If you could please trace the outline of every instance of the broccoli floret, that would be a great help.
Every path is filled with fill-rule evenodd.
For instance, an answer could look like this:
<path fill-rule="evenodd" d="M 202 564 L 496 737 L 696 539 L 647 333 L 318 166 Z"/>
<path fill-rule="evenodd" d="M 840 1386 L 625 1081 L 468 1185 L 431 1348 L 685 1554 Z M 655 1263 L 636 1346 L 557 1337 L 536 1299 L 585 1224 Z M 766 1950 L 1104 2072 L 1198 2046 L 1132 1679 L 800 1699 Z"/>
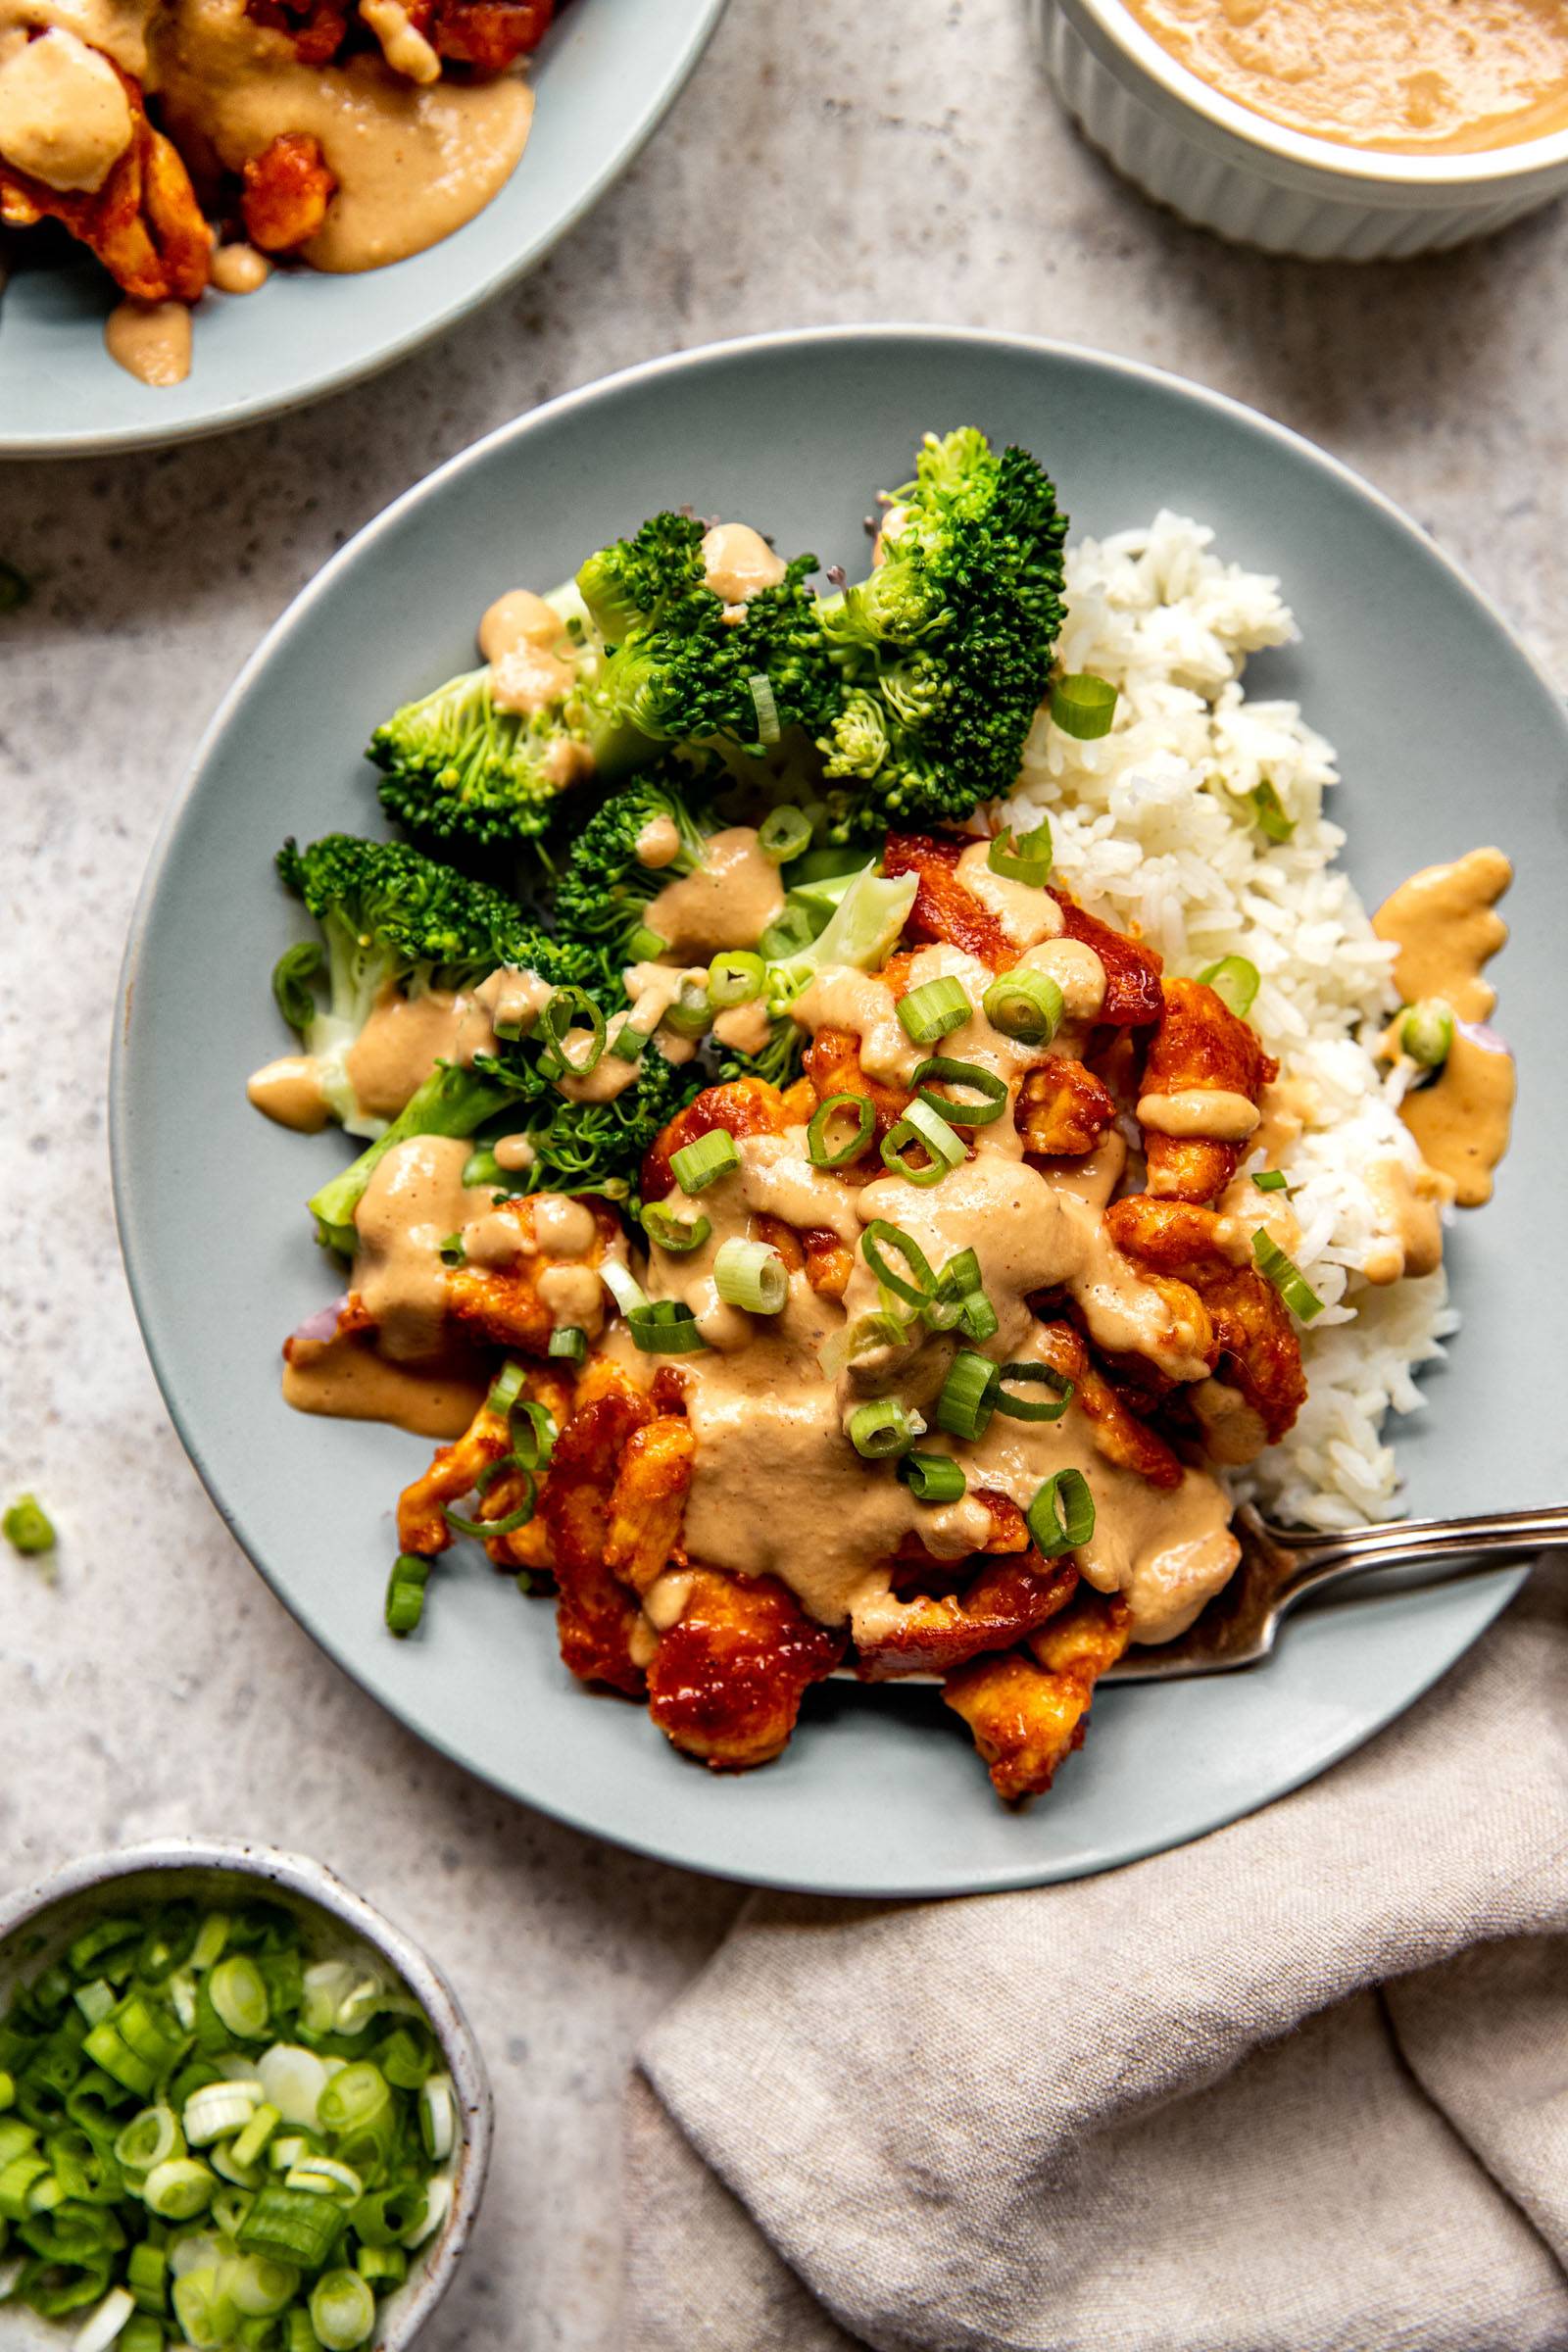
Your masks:
<path fill-rule="evenodd" d="M 425 1079 L 400 1114 L 353 1163 L 318 1189 L 309 1201 L 318 1244 L 352 1258 L 359 1244 L 355 1215 L 376 1164 L 392 1148 L 415 1137 L 428 1135 L 466 1139 L 516 1100 L 512 1084 L 477 1069 L 442 1062 Z"/>
<path fill-rule="evenodd" d="M 562 696 L 526 712 L 502 707 L 494 698 L 495 671 L 489 664 L 460 675 L 401 709 L 374 730 L 367 756 L 386 772 L 378 793 L 387 813 L 415 837 L 479 858 L 537 837 L 549 827 L 560 794 L 594 770 L 604 751 L 590 697 L 601 663 L 601 645 L 574 588 L 568 585 L 546 598 L 564 622 L 560 650 L 571 662 L 571 681 Z"/>
<path fill-rule="evenodd" d="M 781 1015 L 822 967 L 848 964 L 865 971 L 878 970 L 895 950 L 918 890 L 917 874 L 884 877 L 868 866 L 855 876 L 825 927 L 808 945 L 768 968 L 769 1009 Z"/>
<path fill-rule="evenodd" d="M 807 582 L 818 566 L 814 555 L 801 555 L 787 565 L 783 580 L 749 597 L 740 617 L 706 584 L 702 525 L 693 518 L 665 513 L 652 518 L 630 539 L 600 550 L 578 570 L 577 587 L 608 652 L 594 694 L 598 734 L 620 749 L 602 763 L 645 764 L 636 745 L 718 744 L 760 760 L 795 728 L 812 736 L 831 716 L 838 696 L 834 667 L 819 626 L 817 601 Z"/>
<path fill-rule="evenodd" d="M 799 1025 L 786 1015 L 770 1019 L 768 1042 L 759 1054 L 748 1054 L 732 1048 L 719 1048 L 718 1074 L 722 1082 L 757 1077 L 782 1090 L 787 1088 L 798 1074 L 806 1038 Z"/>
<path fill-rule="evenodd" d="M 606 799 L 577 836 L 560 873 L 555 890 L 554 917 L 560 935 L 602 956 L 607 983 L 618 987 L 621 968 L 638 958 L 631 948 L 635 933 L 646 925 L 647 906 L 666 883 L 695 871 L 702 862 L 708 839 L 722 824 L 713 808 L 713 793 L 726 779 L 716 763 L 684 761 L 671 757 Z M 641 863 L 636 846 L 648 827 L 662 818 L 673 823 L 679 840 L 675 856 L 656 868 Z"/>
<path fill-rule="evenodd" d="M 676 1066 L 652 1045 L 644 1049 L 633 1084 L 609 1102 L 572 1102 L 531 1072 L 534 1100 L 522 1127 L 533 1147 L 534 1156 L 521 1180 L 521 1189 L 596 1193 L 614 1200 L 635 1203 L 643 1156 L 668 1121 L 711 1080 L 710 1074 L 697 1062 Z M 504 1077 L 510 1085 L 528 1084 L 531 1077 L 518 1069 L 515 1048 L 504 1047 L 498 1058 L 482 1057 L 478 1068 Z"/>
<path fill-rule="evenodd" d="M 1030 724 L 1047 688 L 1062 616 L 1064 518 L 1057 511 L 1054 487 L 1032 457 L 1016 447 L 996 454 L 979 430 L 963 428 L 941 439 L 929 435 L 918 457 L 915 479 L 895 493 L 882 535 L 883 560 L 867 579 L 819 604 L 820 624 L 838 662 L 841 686 L 836 711 L 817 737 L 828 778 L 842 783 L 830 797 L 829 840 L 842 841 L 902 827 L 959 822 L 981 802 L 1010 790 Z"/>

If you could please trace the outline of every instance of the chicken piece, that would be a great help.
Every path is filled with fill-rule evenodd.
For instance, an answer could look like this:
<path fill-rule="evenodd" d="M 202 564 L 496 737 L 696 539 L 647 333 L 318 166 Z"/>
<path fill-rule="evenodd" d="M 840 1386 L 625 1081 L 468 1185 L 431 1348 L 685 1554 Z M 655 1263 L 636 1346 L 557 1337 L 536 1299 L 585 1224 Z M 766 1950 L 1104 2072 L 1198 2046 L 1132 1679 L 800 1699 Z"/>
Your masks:
<path fill-rule="evenodd" d="M 447 1549 L 454 1540 L 443 1508 L 471 1493 L 483 1472 L 514 1449 L 507 1418 L 492 1411 L 486 1401 L 464 1436 L 437 1450 L 428 1470 L 402 1492 L 398 1508 L 398 1538 L 402 1551 L 432 1558 Z M 505 1515 L 486 1495 L 484 1500 L 492 1518 Z"/>
<path fill-rule="evenodd" d="M 1261 1418 L 1270 1443 L 1276 1443 L 1292 1428 L 1306 1395 L 1298 1339 L 1288 1308 L 1277 1291 L 1250 1260 L 1250 1238 L 1239 1223 L 1201 1206 L 1134 1194 L 1112 1203 L 1105 1213 L 1105 1228 L 1119 1249 L 1153 1274 L 1174 1278 L 1197 1294 L 1210 1317 L 1219 1352 L 1216 1362 Z"/>
<path fill-rule="evenodd" d="M 641 1188 L 644 1200 L 662 1200 L 675 1187 L 670 1161 L 673 1152 L 708 1133 L 722 1128 L 738 1141 L 753 1134 L 782 1134 L 792 1122 L 791 1104 L 775 1086 L 759 1078 L 746 1078 L 704 1089 L 669 1121 L 643 1157 Z"/>
<path fill-rule="evenodd" d="M 631 1438 L 653 1420 L 653 1407 L 609 1366 L 603 1366 L 588 1402 L 579 1401 L 558 1438 L 540 1499 L 559 1586 L 558 1634 L 563 1661 L 579 1680 L 605 1683 L 630 1695 L 642 1695 L 646 1681 L 630 1646 L 640 1614 L 636 1597 L 613 1574 L 607 1559 L 613 1501 L 622 1462 Z"/>
<path fill-rule="evenodd" d="M 978 1573 L 963 1592 L 875 1603 L 874 1631 L 857 1631 L 857 1671 L 861 1681 L 876 1682 L 952 1669 L 985 1651 L 1004 1650 L 1065 1606 L 1078 1587 L 1078 1570 L 1069 1558 L 1045 1560 L 1033 1549 L 1026 1556 L 982 1560 Z"/>
<path fill-rule="evenodd" d="M 1024 1649 L 969 1664 L 947 1677 L 943 1698 L 968 1725 L 1000 1796 L 1010 1802 L 1047 1791 L 1063 1758 L 1082 1744 L 1095 1683 L 1124 1652 L 1131 1639 L 1131 1613 L 1124 1599 L 1085 1591 L 1066 1612 L 1031 1638 Z"/>
<path fill-rule="evenodd" d="M 1047 886 L 1063 916 L 1063 936 L 1089 946 L 1099 957 L 1106 972 L 1106 992 L 1099 1016 L 1100 1024 L 1115 1027 L 1140 1027 L 1158 1020 L 1162 1010 L 1161 958 L 1152 951 L 1088 912 L 1060 888 Z"/>
<path fill-rule="evenodd" d="M 757 1211 L 750 1219 L 751 1236 L 777 1249 L 791 1274 L 805 1269 L 810 1288 L 820 1295 L 842 1298 L 854 1265 L 854 1252 L 833 1230 L 809 1228 L 800 1231 L 774 1215 Z"/>
<path fill-rule="evenodd" d="M 29 227 L 45 217 L 60 220 L 73 236 L 90 248 L 127 295 L 149 304 L 172 299 L 194 304 L 208 283 L 213 234 L 199 207 L 186 168 L 176 149 L 148 120 L 139 83 L 108 58 L 124 91 L 132 121 L 131 138 L 97 190 L 62 191 L 16 170 L 0 155 L 0 225 Z"/>
<path fill-rule="evenodd" d="M 437 0 L 427 25 L 421 26 L 440 58 L 470 66 L 486 74 L 500 74 L 539 45 L 552 22 L 555 0 Z"/>
<path fill-rule="evenodd" d="M 1278 1075 L 1279 1064 L 1264 1053 L 1256 1034 L 1227 1006 L 1214 990 L 1194 980 L 1174 979 L 1163 983 L 1163 1016 L 1150 1048 L 1140 1099 L 1197 1092 L 1223 1092 L 1242 1096 L 1256 1105 L 1265 1085 Z M 1197 1203 L 1212 1203 L 1231 1181 L 1251 1147 L 1250 1138 L 1229 1142 L 1206 1137 L 1170 1135 L 1145 1124 L 1149 1192 L 1157 1197 Z"/>
<path fill-rule="evenodd" d="M 623 1583 L 642 1594 L 671 1563 L 681 1561 L 680 1534 L 695 1450 L 695 1436 L 686 1418 L 667 1414 L 655 1419 L 628 1438 L 610 1501 L 604 1556 L 606 1566 Z"/>
<path fill-rule="evenodd" d="M 519 1253 L 502 1264 L 465 1263 L 452 1268 L 447 1282 L 448 1314 L 466 1337 L 545 1355 L 558 1319 L 555 1309 L 540 1298 L 540 1276 L 562 1263 L 596 1268 L 620 1232 L 615 1216 L 599 1198 L 587 1198 L 580 1203 L 592 1212 L 597 1234 L 586 1258 L 559 1259 L 537 1248 L 537 1196 L 518 1196 L 494 1208 L 486 1222 L 516 1227 Z"/>
<path fill-rule="evenodd" d="M 1095 1446 L 1107 1459 L 1162 1489 L 1173 1490 L 1181 1485 L 1184 1472 L 1180 1459 L 1162 1438 L 1134 1413 L 1120 1393 L 1094 1364 L 1083 1337 L 1069 1325 L 1060 1322 L 1043 1325 L 1040 1336 L 1044 1360 L 1074 1383 L 1076 1403 L 1089 1422 Z"/>
<path fill-rule="evenodd" d="M 1000 971 L 1017 962 L 1018 952 L 1001 920 L 957 877 L 958 862 L 969 842 L 954 838 L 889 832 L 884 849 L 884 870 L 889 877 L 911 874 L 919 876 L 919 887 L 905 927 L 912 939 L 954 945 Z"/>
<path fill-rule="evenodd" d="M 831 1673 L 843 1654 L 844 1637 L 812 1623 L 786 1589 L 772 1578 L 751 1579 L 695 1566 L 680 1617 L 662 1635 L 648 1673 L 649 1708 L 653 1720 L 677 1748 L 718 1770 L 742 1770 L 773 1760 L 788 1743 L 806 1689 Z"/>
<path fill-rule="evenodd" d="M 258 155 L 247 159 L 243 165 L 241 210 L 247 235 L 254 246 L 267 253 L 287 253 L 302 246 L 320 229 L 339 182 L 325 161 L 319 142 L 311 134 L 291 132 L 278 135 Z"/>
<path fill-rule="evenodd" d="M 1080 1062 L 1061 1055 L 1048 1054 L 1022 1078 L 1013 1107 L 1014 1124 L 1027 1152 L 1039 1156 L 1082 1157 L 1093 1152 L 1115 1117 L 1115 1102 L 1106 1087 Z"/>
<path fill-rule="evenodd" d="M 860 1064 L 858 1037 L 853 1032 L 824 1027 L 815 1034 L 804 1055 L 804 1070 L 818 1102 L 840 1094 L 856 1095 L 871 1102 L 875 1123 L 872 1139 L 858 1159 L 836 1171 L 840 1180 L 855 1188 L 886 1175 L 877 1147 L 904 1115 L 911 1097 L 909 1090 L 868 1077 Z M 893 986 L 895 997 L 907 992 L 894 983 L 895 958 L 881 976 Z"/>
<path fill-rule="evenodd" d="M 499 1569 L 553 1573 L 554 1559 L 547 1523 L 536 1506 L 532 1516 L 516 1529 L 484 1543 L 487 1555 Z M 520 1471 L 504 1473 L 486 1492 L 474 1516 L 480 1520 L 503 1520 L 528 1499 L 537 1505 L 545 1475 Z M 521 1395 L 547 1408 L 558 1434 L 574 1406 L 572 1379 L 555 1366 L 535 1366 L 526 1373 Z"/>
<path fill-rule="evenodd" d="M 290 40 L 300 64 L 319 66 L 334 62 L 348 37 L 351 9 L 341 0 L 247 0 L 247 14 L 254 22 L 283 32 Z"/>
<path fill-rule="evenodd" d="M 1022 1509 L 1008 1496 L 993 1490 L 969 1489 L 967 1500 L 986 1509 L 990 1525 L 977 1550 L 987 1556 L 1027 1551 L 1031 1542 Z M 902 1541 L 893 1585 L 900 1592 L 934 1571 L 947 1586 L 953 1584 L 953 1563 L 941 1561 L 927 1549 L 914 1531 Z"/>

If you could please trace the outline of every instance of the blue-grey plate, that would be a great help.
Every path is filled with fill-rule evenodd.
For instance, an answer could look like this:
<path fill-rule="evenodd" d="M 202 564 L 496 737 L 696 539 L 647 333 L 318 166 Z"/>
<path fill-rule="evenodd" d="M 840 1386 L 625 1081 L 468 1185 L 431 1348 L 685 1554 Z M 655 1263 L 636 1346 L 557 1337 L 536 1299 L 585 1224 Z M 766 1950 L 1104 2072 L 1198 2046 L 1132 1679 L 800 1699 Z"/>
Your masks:
<path fill-rule="evenodd" d="M 1256 661 L 1253 690 L 1297 697 L 1341 750 L 1346 780 L 1335 802 L 1356 882 L 1373 899 L 1414 866 L 1494 839 L 1517 860 L 1513 943 L 1495 966 L 1522 1080 L 1516 1139 L 1494 1204 L 1455 1229 L 1449 1265 L 1466 1327 L 1396 1440 L 1413 1508 L 1430 1512 L 1546 1502 L 1568 1493 L 1568 1432 L 1542 1401 L 1556 1393 L 1567 1305 L 1563 1253 L 1522 1206 L 1555 1198 L 1568 1149 L 1560 1060 L 1568 720 L 1500 619 L 1413 524 L 1343 467 L 1263 417 L 1153 370 L 1077 350 L 976 334 L 887 327 L 774 336 L 654 363 L 554 403 L 486 439 L 400 500 L 332 561 L 257 652 L 218 715 L 154 855 L 128 946 L 111 1094 L 113 1141 L 123 1249 L 150 1353 L 174 1421 L 218 1507 L 276 1593 L 337 1660 L 412 1728 L 502 1788 L 582 1828 L 675 1862 L 758 1882 L 863 1895 L 989 1889 L 1086 1875 L 1206 1833 L 1317 1774 L 1396 1715 L 1464 1652 L 1514 1590 L 1518 1573 L 1327 1608 L 1294 1623 L 1267 1667 L 1219 1681 L 1103 1692 L 1085 1747 L 1029 1812 L 1001 1808 L 960 1726 L 932 1692 L 822 1690 L 779 1763 L 741 1779 L 715 1778 L 672 1753 L 639 1707 L 580 1689 L 559 1664 L 549 1604 L 525 1601 L 467 1545 L 436 1574 L 421 1636 L 400 1644 L 380 1625 L 397 1493 L 429 1449 L 396 1431 L 294 1416 L 277 1396 L 280 1340 L 338 1287 L 312 1242 L 303 1200 L 344 1156 L 340 1137 L 295 1138 L 247 1106 L 244 1078 L 284 1044 L 267 983 L 276 954 L 303 927 L 270 871 L 281 836 L 378 824 L 363 744 L 382 713 L 470 660 L 475 616 L 504 588 L 564 576 L 587 549 L 667 504 L 747 516 L 828 562 L 864 563 L 862 520 L 877 487 L 903 479 L 920 431 L 971 420 L 1043 456 L 1081 533 L 1142 523 L 1163 504 L 1212 521 L 1225 555 L 1281 576 L 1303 628 L 1300 647 Z"/>
<path fill-rule="evenodd" d="M 388 268 L 351 275 L 283 270 L 254 296 L 206 296 L 196 316 L 192 372 L 180 386 L 154 389 L 137 382 L 107 356 L 102 329 L 117 293 L 106 273 L 87 258 L 48 268 L 27 266 L 28 238 L 16 239 L 17 271 L 0 300 L 0 456 L 70 456 L 171 442 L 220 432 L 345 388 L 419 347 L 540 261 L 632 160 L 683 84 L 717 23 L 725 0 L 571 0 L 529 67 L 538 101 L 527 148 L 513 177 L 481 214 L 440 244 Z"/>

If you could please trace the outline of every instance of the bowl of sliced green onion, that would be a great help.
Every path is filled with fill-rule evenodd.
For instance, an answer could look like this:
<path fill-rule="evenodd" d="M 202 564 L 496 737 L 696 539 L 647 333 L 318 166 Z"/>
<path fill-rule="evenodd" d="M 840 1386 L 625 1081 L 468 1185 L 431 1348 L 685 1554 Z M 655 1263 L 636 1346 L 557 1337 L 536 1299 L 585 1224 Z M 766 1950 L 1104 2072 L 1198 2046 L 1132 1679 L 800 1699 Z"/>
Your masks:
<path fill-rule="evenodd" d="M 266 1848 L 179 1838 L 85 1860 L 0 1905 L 0 2332 L 9 2352 L 168 2352 L 185 2344 L 220 2352 L 349 2352 L 410 2345 L 449 2283 L 477 2213 L 490 2153 L 491 2098 L 478 2044 L 446 1979 L 404 1935 L 317 1862 Z"/>

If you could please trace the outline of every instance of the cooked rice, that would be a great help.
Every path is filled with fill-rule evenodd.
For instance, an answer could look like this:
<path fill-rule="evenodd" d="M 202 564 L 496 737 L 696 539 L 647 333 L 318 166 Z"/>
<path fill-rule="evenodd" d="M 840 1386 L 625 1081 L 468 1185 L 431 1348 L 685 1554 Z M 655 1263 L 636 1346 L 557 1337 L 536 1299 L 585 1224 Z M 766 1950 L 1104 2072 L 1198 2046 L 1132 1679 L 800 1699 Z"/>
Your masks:
<path fill-rule="evenodd" d="M 1370 1049 L 1397 1002 L 1388 973 L 1393 952 L 1376 938 L 1354 887 L 1334 862 L 1346 836 L 1322 814 L 1325 789 L 1337 781 L 1333 750 L 1288 702 L 1248 701 L 1240 680 L 1247 654 L 1291 641 L 1298 633 L 1275 579 L 1224 563 L 1210 552 L 1210 529 L 1163 511 L 1149 527 L 1078 544 L 1068 555 L 1069 614 L 1060 644 L 1063 668 L 1105 675 L 1121 689 L 1115 726 L 1107 738 L 1079 743 L 1041 717 L 1028 745 L 1008 814 L 1049 813 L 1063 882 L 1123 929 L 1135 924 L 1175 973 L 1194 974 L 1231 952 L 1250 957 L 1262 977 L 1250 1017 L 1307 1116 L 1306 1130 L 1283 1157 L 1303 1238 L 1297 1260 L 1326 1307 L 1302 1335 L 1309 1398 L 1293 1433 L 1235 1482 L 1282 1518 L 1330 1530 L 1396 1510 L 1396 1457 L 1379 1435 L 1386 1413 L 1421 1407 L 1413 1368 L 1444 1353 L 1441 1342 L 1455 1326 L 1443 1273 L 1374 1288 L 1358 1271 L 1382 1227 L 1363 1173 L 1373 1157 L 1420 1158 L 1396 1112 L 1400 1081 L 1383 1073 Z M 1282 845 L 1259 832 L 1247 797 L 1268 778 L 1295 829 Z"/>

